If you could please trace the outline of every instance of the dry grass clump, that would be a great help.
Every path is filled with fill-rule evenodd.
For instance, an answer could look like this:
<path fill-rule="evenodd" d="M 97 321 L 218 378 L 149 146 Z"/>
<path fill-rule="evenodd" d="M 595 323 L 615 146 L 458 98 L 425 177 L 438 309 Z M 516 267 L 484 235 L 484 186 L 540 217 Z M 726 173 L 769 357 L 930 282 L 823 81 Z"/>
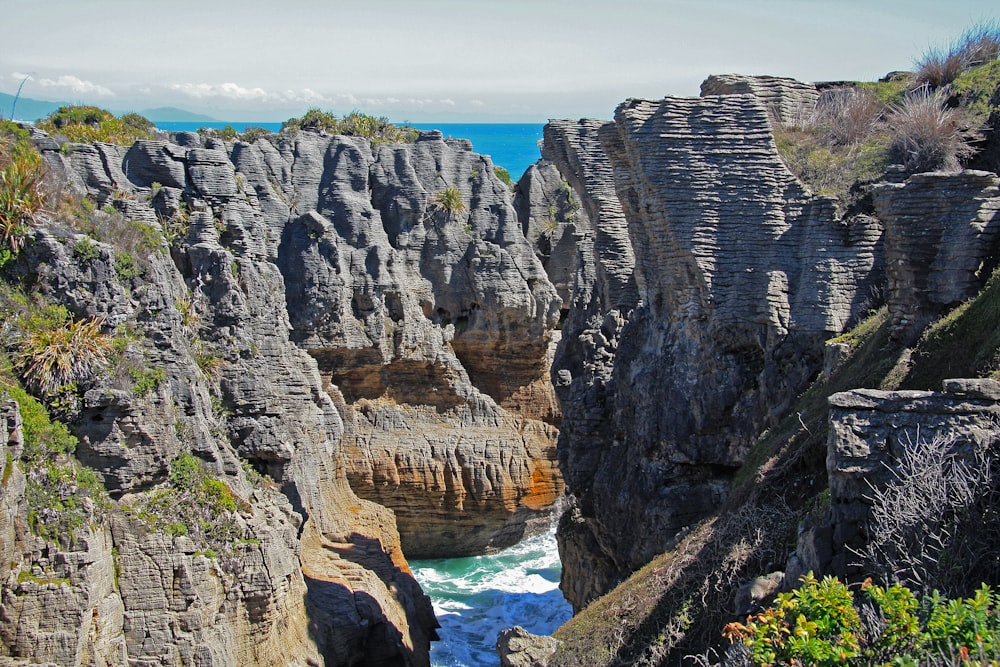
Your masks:
<path fill-rule="evenodd" d="M 901 104 L 895 105 L 890 109 L 886 119 L 891 137 L 891 150 L 894 157 L 910 172 L 945 171 L 957 171 L 961 169 L 961 162 L 975 153 L 969 142 L 978 138 L 978 133 L 969 127 L 966 116 L 961 109 L 947 108 L 941 93 L 931 93 L 926 89 L 920 89 L 907 96 Z"/>
<path fill-rule="evenodd" d="M 995 21 L 984 21 L 972 27 L 956 40 L 945 48 L 933 47 L 927 50 L 917 62 L 913 81 L 918 86 L 927 86 L 936 89 L 951 83 L 964 71 L 996 59 L 1000 53 L 1000 25 Z"/>
<path fill-rule="evenodd" d="M 969 596 L 984 582 L 993 585 L 1000 583 L 1000 565 L 995 556 L 1000 540 L 1000 461 L 986 450 L 977 447 L 974 452 L 962 454 L 954 438 L 922 438 L 918 436 L 908 442 L 887 486 L 873 489 L 870 497 L 872 512 L 869 527 L 870 540 L 858 553 L 864 570 L 885 583 L 901 583 L 920 595 L 937 591 L 949 597 Z"/>

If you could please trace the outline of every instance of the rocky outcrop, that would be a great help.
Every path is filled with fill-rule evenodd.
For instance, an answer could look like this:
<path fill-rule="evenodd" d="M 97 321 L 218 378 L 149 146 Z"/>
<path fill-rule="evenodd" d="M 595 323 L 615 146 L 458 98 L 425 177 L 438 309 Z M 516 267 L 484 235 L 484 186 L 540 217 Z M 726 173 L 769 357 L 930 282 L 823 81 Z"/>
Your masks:
<path fill-rule="evenodd" d="M 605 399 L 621 329 L 639 299 L 633 274 L 635 261 L 624 215 L 616 194 L 610 165 L 600 145 L 600 133 L 614 126 L 604 120 L 552 121 L 544 129 L 542 170 L 549 163 L 558 169 L 559 179 L 548 177 L 558 194 L 569 189 L 579 204 L 570 229 L 575 246 L 570 256 L 561 258 L 561 262 L 573 261 L 571 308 L 564 318 L 563 333 L 552 367 L 552 377 L 565 414 L 561 429 L 560 466 L 570 486 L 590 484 L 602 448 L 610 437 L 611 413 Z M 561 587 L 571 601 L 590 597 L 595 586 L 606 590 L 618 574 L 604 562 L 593 536 L 585 528 L 578 508 L 571 508 L 563 515 L 558 533 L 563 564 Z M 537 195 L 542 194 L 542 204 L 552 199 L 544 187 L 537 190 L 524 187 L 533 174 L 530 170 L 521 181 L 522 201 L 532 202 L 527 212 L 538 210 Z M 590 502 L 590 496 L 580 495 L 584 502 Z M 582 526 L 584 531 L 570 530 Z"/>
<path fill-rule="evenodd" d="M 59 144 L 38 134 L 45 161 L 74 190 L 104 207 L 93 214 L 96 242 L 54 221 L 40 229 L 17 269 L 34 275 L 37 293 L 128 335 L 113 371 L 81 387 L 73 427 L 80 440 L 75 456 L 98 473 L 114 504 L 108 518 L 68 545 L 16 533 L 12 574 L 37 571 L 42 582 L 7 583 L 0 634 L 11 656 L 70 664 L 194 660 L 212 664 L 424 664 L 437 621 L 402 557 L 468 554 L 512 543 L 541 523 L 563 488 L 554 453 L 559 412 L 547 371 L 561 302 L 523 234 L 507 188 L 495 177 L 489 158 L 473 154 L 468 144 L 427 132 L 412 146 L 373 145 L 365 139 L 304 132 L 275 141 L 228 144 L 190 134 L 123 147 Z M 188 453 L 231 494 L 237 507 L 224 530 L 202 523 L 191 533 L 153 523 L 149 509 L 173 490 L 172 463 Z M 74 618 L 107 613 L 98 638 L 85 622 L 65 638 L 40 613 L 54 604 Z"/>
<path fill-rule="evenodd" d="M 51 225 L 40 230 L 16 268 L 34 276 L 36 292 L 64 305 L 78 317 L 95 316 L 129 335 L 116 369 L 85 386 L 74 428 L 80 439 L 76 456 L 97 471 L 114 501 L 106 519 L 63 543 L 18 532 L 12 571 L 5 583 L 0 634 L 10 655 L 37 661 L 108 664 L 194 661 L 205 664 L 345 664 L 358 662 L 424 665 L 436 623 L 429 603 L 409 573 L 391 511 L 357 497 L 349 487 L 341 440 L 345 429 L 336 405 L 324 388 L 313 358 L 291 341 L 283 278 L 276 262 L 282 226 L 271 216 L 289 210 L 278 193 L 256 195 L 218 144 L 188 149 L 164 142 L 147 142 L 130 148 L 120 169 L 128 178 L 120 183 L 110 168 L 102 180 L 89 174 L 97 162 L 68 163 L 60 152 L 44 151 L 49 165 L 79 176 L 74 182 L 117 211 L 95 213 L 100 243 Z M 231 495 L 236 508 L 220 525 L 191 523 L 195 528 L 164 533 L 144 509 L 169 492 L 171 464 L 182 453 L 194 453 L 207 473 Z M 83 618 L 69 630 L 54 619 Z M 193 522 L 196 517 L 177 516 L 178 523 Z"/>
<path fill-rule="evenodd" d="M 905 342 L 911 342 L 925 326 L 951 308 L 974 296 L 983 286 L 993 269 L 998 247 L 997 231 L 1000 226 L 1000 179 L 992 172 L 964 171 L 958 174 L 930 173 L 913 175 L 904 183 L 879 185 L 873 189 L 875 208 L 885 227 L 885 248 L 888 272 L 886 299 L 892 319 L 892 335 Z"/>
<path fill-rule="evenodd" d="M 861 389 L 835 394 L 829 399 L 831 405 L 827 463 L 830 487 L 831 517 L 826 538 L 818 541 L 827 545 L 824 549 L 805 552 L 800 542 L 800 557 L 807 568 L 849 576 L 856 573 L 857 550 L 867 540 L 872 492 L 895 480 L 894 475 L 907 448 L 927 447 L 931 442 L 946 443 L 951 454 L 974 462 L 976 452 L 995 447 L 1000 441 L 1000 382 L 986 379 L 945 380 L 942 392 L 916 391 L 882 391 Z"/>
<path fill-rule="evenodd" d="M 561 539 L 565 575 L 577 581 L 566 593 L 577 608 L 606 589 L 606 582 L 626 575 L 666 548 L 678 532 L 714 510 L 724 500 L 729 475 L 740 466 L 756 433 L 782 415 L 821 366 L 824 339 L 841 330 L 867 306 L 878 279 L 880 226 L 873 218 L 835 219 L 832 201 L 810 195 L 785 168 L 776 151 L 765 106 L 753 95 L 731 95 L 656 101 L 629 100 L 617 109 L 615 123 L 597 129 L 635 256 L 636 307 L 590 318 L 609 345 L 594 345 L 567 325 L 552 372 L 558 391 L 571 386 L 577 408 L 566 409 L 560 439 L 560 462 L 583 519 L 572 522 L 573 539 Z M 571 545 L 598 545 L 601 555 L 578 553 Z"/>
<path fill-rule="evenodd" d="M 445 142 L 437 132 L 425 134 L 413 145 L 371 147 L 365 140 L 300 133 L 283 170 L 268 172 L 295 201 L 291 222 L 282 232 L 278 255 L 295 341 L 315 358 L 348 423 L 346 471 L 358 494 L 395 509 L 405 551 L 413 557 L 454 556 L 512 544 L 562 491 L 553 451 L 559 414 L 548 374 L 550 333 L 557 321 L 560 301 L 520 229 L 507 187 L 496 178 L 489 158 L 472 153 L 465 143 Z M 268 190 L 264 166 L 270 158 L 255 146 L 235 159 L 254 190 Z"/>
<path fill-rule="evenodd" d="M 520 626 L 504 629 L 500 634 L 497 643 L 497 652 L 500 658 L 502 667 L 545 667 L 548 663 L 548 659 L 558 648 L 560 642 L 552 637 L 533 635 Z"/>
<path fill-rule="evenodd" d="M 701 85 L 700 91 L 701 97 L 721 95 L 734 95 L 751 94 L 758 98 L 773 119 L 782 123 L 792 123 L 808 118 L 814 111 L 820 94 L 815 84 L 801 82 L 791 78 L 762 75 L 757 76 L 734 74 L 710 75 Z"/>

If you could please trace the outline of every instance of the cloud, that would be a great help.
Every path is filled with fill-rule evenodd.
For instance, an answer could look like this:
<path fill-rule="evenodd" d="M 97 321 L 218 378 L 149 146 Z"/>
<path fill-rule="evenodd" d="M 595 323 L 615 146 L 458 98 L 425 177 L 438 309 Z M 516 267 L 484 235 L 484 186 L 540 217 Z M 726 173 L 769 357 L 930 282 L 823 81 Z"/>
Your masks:
<path fill-rule="evenodd" d="M 441 103 L 450 106 L 455 106 L 455 102 L 451 99 L 449 98 L 445 98 L 447 99 L 442 99 L 438 101 Z"/>
<path fill-rule="evenodd" d="M 84 95 L 115 96 L 114 92 L 108 88 L 94 83 L 90 81 L 84 80 L 72 75 L 63 75 L 54 79 L 48 78 L 35 79 L 35 83 L 43 87 L 62 88 L 66 89 L 75 94 Z"/>
<path fill-rule="evenodd" d="M 477 99 L 475 99 L 470 101 L 471 106 L 481 107 L 485 106 L 485 102 L 482 102 L 484 101 Z"/>

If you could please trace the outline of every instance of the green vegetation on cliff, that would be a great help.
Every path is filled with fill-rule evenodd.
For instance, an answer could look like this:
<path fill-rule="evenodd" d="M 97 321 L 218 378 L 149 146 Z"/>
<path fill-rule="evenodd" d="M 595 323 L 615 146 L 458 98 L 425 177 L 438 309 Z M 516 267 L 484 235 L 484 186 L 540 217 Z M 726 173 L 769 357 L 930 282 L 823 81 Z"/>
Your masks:
<path fill-rule="evenodd" d="M 282 126 L 282 131 L 296 132 L 311 129 L 318 130 L 331 134 L 365 137 L 379 143 L 412 143 L 419 135 L 419 131 L 414 128 L 395 125 L 386 117 L 377 117 L 354 111 L 340 118 L 329 112 L 324 112 L 316 107 L 307 111 L 302 117 L 289 119 Z"/>
<path fill-rule="evenodd" d="M 105 110 L 91 106 L 66 106 L 60 108 L 38 124 L 38 128 L 53 135 L 60 135 L 72 142 L 88 143 L 93 142 L 104 142 L 130 146 L 135 140 L 152 138 L 154 126 L 149 120 L 138 114 L 130 113 L 117 117 Z"/>

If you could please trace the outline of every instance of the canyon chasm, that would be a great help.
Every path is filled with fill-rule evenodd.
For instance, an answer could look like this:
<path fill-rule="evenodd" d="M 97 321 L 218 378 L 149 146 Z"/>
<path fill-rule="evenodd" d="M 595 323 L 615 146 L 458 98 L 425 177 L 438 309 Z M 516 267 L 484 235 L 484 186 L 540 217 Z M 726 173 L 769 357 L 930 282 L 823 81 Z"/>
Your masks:
<path fill-rule="evenodd" d="M 406 145 L 304 130 L 244 142 L 182 132 L 129 145 L 71 143 L 32 129 L 45 166 L 71 196 L 93 202 L 97 220 L 121 220 L 117 236 L 94 240 L 54 216 L 39 226 L 7 272 L 53 303 L 123 334 L 122 355 L 137 367 L 164 370 L 152 387 L 109 373 L 83 385 L 69 425 L 78 442 L 74 455 L 107 489 L 107 504 L 66 535 L 30 529 L 24 408 L 11 399 L 0 405 L 0 432 L 7 438 L 0 512 L 0 640 L 10 664 L 184 665 L 427 665 L 438 622 L 413 576 L 406 559 L 470 555 L 508 546 L 549 526 L 557 499 L 567 503 L 558 528 L 563 593 L 579 614 L 540 651 L 506 649 L 502 664 L 672 664 L 701 643 L 678 640 L 663 654 L 589 651 L 591 613 L 623 614 L 612 593 L 675 551 L 665 594 L 691 599 L 693 588 L 670 589 L 696 559 L 685 550 L 693 535 L 745 506 L 764 515 L 764 501 L 813 485 L 831 489 L 829 515 L 804 523 L 762 563 L 739 570 L 744 579 L 779 571 L 850 573 L 848 552 L 864 533 L 866 486 L 898 447 L 898 425 L 995 442 L 1000 385 L 986 378 L 952 379 L 932 392 L 842 386 L 811 417 L 799 398 L 851 363 L 839 337 L 885 304 L 886 332 L 900 351 L 948 310 L 980 293 L 996 263 L 1000 201 L 996 165 L 950 173 L 893 173 L 846 208 L 798 180 L 779 155 L 774 125 L 816 108 L 831 93 L 791 79 L 729 75 L 708 78 L 699 97 L 624 101 L 609 120 L 552 120 L 545 127 L 540 160 L 509 188 L 468 142 L 428 130 Z M 210 524 L 184 532 L 156 522 L 158 503 L 188 455 L 235 499 L 224 537 Z M 790 420 L 803 427 L 777 447 L 776 463 L 744 478 L 762 438 Z M 830 444 L 810 440 L 830 418 Z M 728 602 L 741 580 L 718 586 Z M 651 633 L 683 632 L 665 621 Z"/>

